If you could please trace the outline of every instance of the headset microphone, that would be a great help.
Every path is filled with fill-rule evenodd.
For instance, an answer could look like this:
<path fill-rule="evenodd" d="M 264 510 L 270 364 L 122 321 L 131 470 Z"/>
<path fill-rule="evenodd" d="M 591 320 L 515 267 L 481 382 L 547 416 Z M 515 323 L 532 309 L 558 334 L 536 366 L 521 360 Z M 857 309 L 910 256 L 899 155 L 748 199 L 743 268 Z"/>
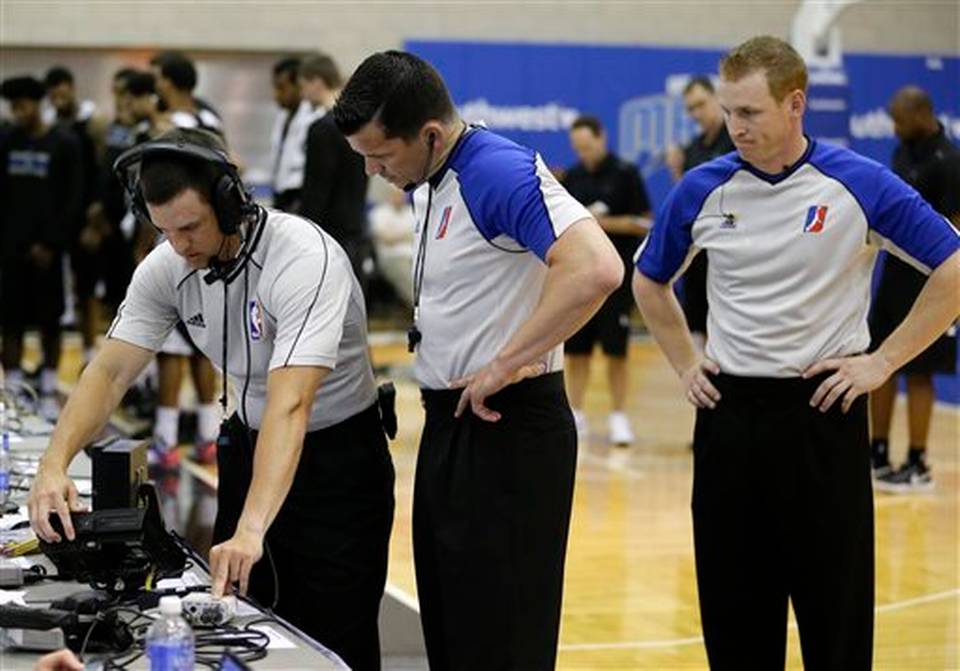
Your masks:
<path fill-rule="evenodd" d="M 228 271 L 232 264 L 221 261 L 220 257 L 227 240 L 227 235 L 223 234 L 221 243 L 215 255 L 211 257 L 208 263 L 208 268 L 209 272 L 203 277 L 204 281 L 207 285 L 211 285 L 215 282 L 226 277 Z"/>

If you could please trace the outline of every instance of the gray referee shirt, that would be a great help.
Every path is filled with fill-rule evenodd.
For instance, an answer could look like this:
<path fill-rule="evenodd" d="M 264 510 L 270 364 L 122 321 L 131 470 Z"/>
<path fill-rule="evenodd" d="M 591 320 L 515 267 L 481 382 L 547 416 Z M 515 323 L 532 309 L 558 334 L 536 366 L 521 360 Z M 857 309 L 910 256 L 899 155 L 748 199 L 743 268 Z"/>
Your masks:
<path fill-rule="evenodd" d="M 252 251 L 249 259 L 230 272 L 228 282 L 219 280 L 209 284 L 203 278 L 211 271 L 194 269 L 165 242 L 156 247 L 138 267 L 107 336 L 157 352 L 178 321 L 184 322 L 194 343 L 229 380 L 240 416 L 250 428 L 260 429 L 266 401 L 268 371 L 289 366 L 314 366 L 332 369 L 315 396 L 308 431 L 332 426 L 370 407 L 377 396 L 368 353 L 365 304 L 348 258 L 334 239 L 308 220 L 268 209 L 259 231 L 250 231 Z M 223 360 L 225 303 L 227 355 L 226 367 Z"/>

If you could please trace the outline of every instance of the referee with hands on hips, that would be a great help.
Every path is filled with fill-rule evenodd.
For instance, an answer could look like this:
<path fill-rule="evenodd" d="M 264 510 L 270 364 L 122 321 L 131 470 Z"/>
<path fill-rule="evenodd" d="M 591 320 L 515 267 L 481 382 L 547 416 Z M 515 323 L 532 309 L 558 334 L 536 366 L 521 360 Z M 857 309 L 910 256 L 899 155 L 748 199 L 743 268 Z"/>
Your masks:
<path fill-rule="evenodd" d="M 943 332 L 960 311 L 960 239 L 951 225 L 891 171 L 846 149 L 814 140 L 803 134 L 807 73 L 803 59 L 786 43 L 774 37 L 756 37 L 735 48 L 721 60 L 718 95 L 736 151 L 691 170 L 669 194 L 637 256 L 634 291 L 649 328 L 682 381 L 688 400 L 698 408 L 694 439 L 693 520 L 698 589 L 706 649 L 712 669 L 784 668 L 788 599 L 794 604 L 805 668 L 850 670 L 871 668 L 874 595 L 874 541 L 866 394 Z M 925 287 L 905 321 L 870 355 L 867 321 L 872 270 L 881 246 L 930 273 Z M 700 248 L 707 252 L 708 335 L 705 356 L 698 354 L 671 286 Z"/>
<path fill-rule="evenodd" d="M 381 423 L 367 343 L 364 301 L 346 254 L 329 235 L 305 219 L 259 207 L 249 199 L 220 139 L 207 131 L 178 129 L 122 154 L 116 165 L 139 217 L 167 236 L 138 267 L 102 349 L 84 371 L 59 420 L 32 487 L 29 502 L 31 524 L 41 538 L 59 541 L 48 520 L 50 512 L 58 513 L 68 539 L 75 536 L 68 511 L 80 508 L 77 490 L 65 473 L 74 455 L 97 436 L 125 392 L 179 320 L 186 324 L 195 343 L 225 376 L 223 406 L 226 415 L 226 379 L 233 383 L 237 412 L 220 429 L 218 508 L 211 559 L 212 593 L 218 597 L 232 582 L 283 616 L 341 656 L 352 669 L 380 669 L 377 617 L 386 576 L 388 540 L 392 523 L 394 473 Z"/>
<path fill-rule="evenodd" d="M 469 126 L 457 115 L 444 82 L 432 66 L 410 53 L 389 51 L 368 56 L 345 85 L 332 114 L 353 149 L 364 157 L 367 172 L 415 192 L 414 321 L 409 344 L 417 351 L 415 370 L 426 412 L 415 478 L 413 524 L 415 562 L 422 623 L 431 669 L 549 669 L 555 664 L 565 554 L 576 462 L 576 432 L 563 387 L 561 343 L 585 322 L 622 280 L 623 264 L 613 246 L 589 212 L 559 185 L 536 153 L 480 127 Z"/>

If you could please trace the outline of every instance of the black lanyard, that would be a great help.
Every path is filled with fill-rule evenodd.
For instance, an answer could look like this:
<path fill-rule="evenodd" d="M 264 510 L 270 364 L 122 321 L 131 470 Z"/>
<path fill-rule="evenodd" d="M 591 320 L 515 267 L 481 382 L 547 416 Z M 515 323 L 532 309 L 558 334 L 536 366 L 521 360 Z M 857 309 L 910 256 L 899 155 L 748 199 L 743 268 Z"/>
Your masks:
<path fill-rule="evenodd" d="M 430 219 L 434 189 L 433 181 L 427 175 L 433 154 L 433 146 L 432 141 L 428 146 L 428 157 L 426 167 L 424 171 L 424 179 L 428 184 L 428 199 L 414 266 L 413 289 L 413 324 L 408 330 L 408 352 L 413 353 L 422 340 L 423 335 L 418 327 L 419 321 L 420 299 L 422 291 L 426 258 L 428 231 Z M 452 155 L 470 127 L 465 123 L 451 149 L 450 155 Z"/>
<path fill-rule="evenodd" d="M 413 288 L 413 324 L 408 331 L 408 351 L 413 353 L 422 339 L 422 334 L 418 327 L 419 319 L 419 310 L 426 256 L 426 249 L 430 216 L 434 189 L 433 184 L 429 182 L 427 205 L 422 227 L 414 269 Z"/>

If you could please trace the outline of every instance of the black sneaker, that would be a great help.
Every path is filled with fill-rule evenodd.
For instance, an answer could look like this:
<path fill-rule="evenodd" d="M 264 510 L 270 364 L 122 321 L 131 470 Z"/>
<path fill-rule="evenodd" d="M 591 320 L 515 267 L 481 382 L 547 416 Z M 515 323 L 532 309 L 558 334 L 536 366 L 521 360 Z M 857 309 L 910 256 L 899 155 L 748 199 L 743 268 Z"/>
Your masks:
<path fill-rule="evenodd" d="M 874 439 L 871 443 L 871 465 L 872 475 L 875 480 L 886 476 L 893 472 L 892 466 L 889 460 L 888 443 L 886 439 Z"/>
<path fill-rule="evenodd" d="M 886 477 L 893 473 L 894 470 L 886 454 L 881 457 L 875 454 L 872 458 L 871 469 L 874 480 L 878 480 Z"/>
<path fill-rule="evenodd" d="M 898 469 L 883 476 L 877 478 L 875 485 L 877 490 L 892 493 L 910 493 L 931 491 L 934 486 L 930 469 L 923 461 L 913 463 L 907 462 Z"/>

